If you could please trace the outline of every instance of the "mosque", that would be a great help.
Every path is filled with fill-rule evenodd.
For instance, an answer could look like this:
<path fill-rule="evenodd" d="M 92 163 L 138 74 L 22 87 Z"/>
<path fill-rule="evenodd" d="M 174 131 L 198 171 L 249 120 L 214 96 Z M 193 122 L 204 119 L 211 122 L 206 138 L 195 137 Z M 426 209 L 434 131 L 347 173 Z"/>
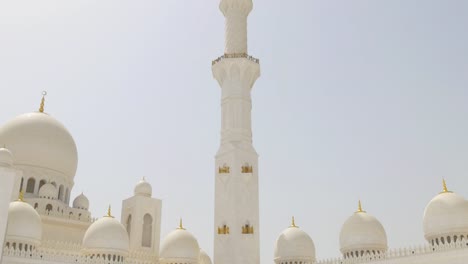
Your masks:
<path fill-rule="evenodd" d="M 143 179 L 135 185 L 133 196 L 123 200 L 120 221 L 114 218 L 110 207 L 105 217 L 93 218 L 88 210 L 90 202 L 83 193 L 71 200 L 70 194 L 74 184 L 78 160 L 77 148 L 70 132 L 50 114 L 45 111 L 45 97 L 43 97 L 38 111 L 20 115 L 0 126 L 0 173 L 0 243 L 3 247 L 0 256 L 0 262 L 4 264 L 28 263 L 151 264 L 212 264 L 211 258 L 200 248 L 196 238 L 181 224 L 163 239 L 160 246 L 161 200 L 152 197 L 152 186 Z M 247 18 L 252 8 L 252 0 L 220 0 L 220 9 L 225 17 L 225 54 L 212 62 L 212 71 L 222 90 L 221 101 L 221 143 L 215 159 L 215 177 L 214 248 L 213 263 L 218 264 L 260 264 L 260 232 L 258 186 L 258 156 L 252 144 L 251 115 L 251 90 L 260 73 L 259 60 L 247 54 Z M 363 210 L 360 201 L 357 211 L 350 216 L 343 225 L 339 238 L 342 257 L 326 260 L 316 260 L 315 247 L 312 238 L 297 226 L 293 218 L 290 226 L 281 232 L 276 242 L 273 260 L 276 264 L 335 264 L 358 263 L 401 264 L 455 264 L 468 263 L 468 201 L 448 189 L 444 180 L 442 191 L 427 204 L 423 218 L 423 225 L 426 244 L 413 248 L 388 249 L 385 229 L 375 217 Z"/>

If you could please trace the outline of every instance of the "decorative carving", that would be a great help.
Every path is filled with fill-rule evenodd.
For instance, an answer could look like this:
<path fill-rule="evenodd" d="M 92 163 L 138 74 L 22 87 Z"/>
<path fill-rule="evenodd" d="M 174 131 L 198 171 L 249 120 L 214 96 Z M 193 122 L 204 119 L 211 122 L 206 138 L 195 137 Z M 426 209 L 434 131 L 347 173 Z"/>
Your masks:
<path fill-rule="evenodd" d="M 224 163 L 223 167 L 219 167 L 219 172 L 220 174 L 225 173 L 230 173 L 230 167 L 225 164 Z"/>
<path fill-rule="evenodd" d="M 250 224 L 244 224 L 246 225 L 242 226 L 242 234 L 252 234 L 254 233 L 254 229 L 253 226 L 248 225 Z"/>
<path fill-rule="evenodd" d="M 226 225 L 221 226 L 223 227 L 218 227 L 218 234 L 222 234 L 224 235 L 229 234 L 229 227 Z"/>
<path fill-rule="evenodd" d="M 253 173 L 253 167 L 248 165 L 249 164 L 245 164 L 245 165 L 241 167 L 241 172 L 244 173 Z"/>

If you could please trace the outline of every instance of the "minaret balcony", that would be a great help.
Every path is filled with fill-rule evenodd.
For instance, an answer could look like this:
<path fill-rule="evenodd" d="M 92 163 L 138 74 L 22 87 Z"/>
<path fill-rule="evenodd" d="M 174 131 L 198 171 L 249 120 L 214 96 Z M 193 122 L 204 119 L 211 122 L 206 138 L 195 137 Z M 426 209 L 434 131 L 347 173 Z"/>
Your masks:
<path fill-rule="evenodd" d="M 241 58 L 245 58 L 249 60 L 258 64 L 259 64 L 259 59 L 256 58 L 245 53 L 236 53 L 232 54 L 225 54 L 212 61 L 212 66 L 221 61 L 224 59 Z"/>

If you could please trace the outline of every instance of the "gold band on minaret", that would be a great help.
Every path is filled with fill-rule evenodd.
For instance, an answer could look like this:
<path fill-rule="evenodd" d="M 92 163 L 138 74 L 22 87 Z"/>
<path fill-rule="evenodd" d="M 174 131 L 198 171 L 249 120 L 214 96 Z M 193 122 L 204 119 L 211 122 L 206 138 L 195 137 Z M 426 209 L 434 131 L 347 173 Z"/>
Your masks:
<path fill-rule="evenodd" d="M 45 91 L 42 92 L 42 97 L 40 105 L 39 112 L 43 113 L 44 111 L 45 97 L 47 94 L 47 92 Z"/>

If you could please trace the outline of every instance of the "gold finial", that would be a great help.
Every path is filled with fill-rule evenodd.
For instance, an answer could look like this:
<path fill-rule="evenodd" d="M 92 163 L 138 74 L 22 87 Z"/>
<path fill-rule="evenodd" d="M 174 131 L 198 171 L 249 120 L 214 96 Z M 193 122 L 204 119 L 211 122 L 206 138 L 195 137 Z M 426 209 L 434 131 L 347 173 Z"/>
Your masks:
<path fill-rule="evenodd" d="M 107 215 L 104 217 L 112 217 L 113 218 L 111 211 L 111 206 L 110 204 L 107 211 Z"/>
<path fill-rule="evenodd" d="M 183 226 L 182 218 L 180 218 L 179 223 L 179 227 L 177 229 L 185 230 L 185 228 Z"/>
<path fill-rule="evenodd" d="M 365 212 L 362 208 L 361 200 L 359 200 L 358 203 L 358 210 L 356 212 L 358 213 Z"/>
<path fill-rule="evenodd" d="M 443 184 L 443 191 L 440 193 L 450 193 L 452 192 L 448 190 L 445 179 L 444 178 L 442 182 Z"/>
<path fill-rule="evenodd" d="M 45 91 L 43 91 L 42 94 L 41 104 L 40 105 L 39 112 L 43 113 L 44 111 L 45 97 L 47 94 L 47 92 Z"/>
<path fill-rule="evenodd" d="M 18 201 L 24 202 L 24 192 L 22 190 L 19 192 Z"/>
<path fill-rule="evenodd" d="M 290 227 L 299 227 L 297 226 L 296 226 L 295 222 L 295 218 L 296 217 L 292 216 L 292 219 Z"/>

